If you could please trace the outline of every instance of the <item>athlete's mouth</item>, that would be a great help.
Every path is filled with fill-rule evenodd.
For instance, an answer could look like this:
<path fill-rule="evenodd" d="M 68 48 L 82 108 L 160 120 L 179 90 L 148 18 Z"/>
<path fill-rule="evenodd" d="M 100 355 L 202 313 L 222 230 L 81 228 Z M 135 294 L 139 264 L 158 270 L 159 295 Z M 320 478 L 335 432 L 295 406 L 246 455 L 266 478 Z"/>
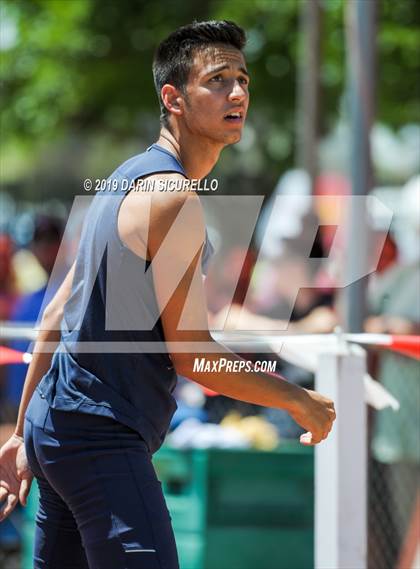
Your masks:
<path fill-rule="evenodd" d="M 231 111 L 224 116 L 224 120 L 226 120 L 230 122 L 240 122 L 244 119 L 244 115 L 243 111 Z"/>

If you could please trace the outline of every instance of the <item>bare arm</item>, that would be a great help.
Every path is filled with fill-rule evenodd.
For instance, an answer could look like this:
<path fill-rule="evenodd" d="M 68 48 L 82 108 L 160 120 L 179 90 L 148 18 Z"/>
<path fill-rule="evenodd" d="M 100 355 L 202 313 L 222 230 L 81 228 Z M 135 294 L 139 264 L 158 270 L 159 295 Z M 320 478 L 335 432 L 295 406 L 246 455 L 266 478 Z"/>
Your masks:
<path fill-rule="evenodd" d="M 60 339 L 60 333 L 59 326 L 62 318 L 64 306 L 70 295 L 74 272 L 75 265 L 73 265 L 56 294 L 45 310 L 42 319 L 39 334 L 34 348 L 33 357 L 28 369 L 23 390 L 15 432 L 15 436 L 23 437 L 23 428 L 25 412 L 35 389 L 41 379 L 48 370 L 51 364 L 52 354 Z"/>
<path fill-rule="evenodd" d="M 59 341 L 60 335 L 60 324 L 63 313 L 64 305 L 70 295 L 74 272 L 74 265 L 73 265 L 54 298 L 46 308 L 41 323 L 41 328 L 34 349 L 33 357 L 26 376 L 15 432 L 0 449 L 0 523 L 13 511 L 19 499 L 22 505 L 26 505 L 26 500 L 30 489 L 33 476 L 29 467 L 23 442 L 23 428 L 25 412 L 35 389 L 41 379 L 51 366 L 52 353 Z"/>
<path fill-rule="evenodd" d="M 138 234 L 129 244 L 137 254 L 145 254 L 140 249 L 136 250 L 137 243 L 147 243 L 148 254 L 151 258 L 155 291 L 161 311 L 161 317 L 166 341 L 177 372 L 217 392 L 233 398 L 253 403 L 287 410 L 297 422 L 310 432 L 300 441 L 306 444 L 314 444 L 327 437 L 335 417 L 333 402 L 322 396 L 289 383 L 284 378 L 263 373 L 227 372 L 195 372 L 193 366 L 195 358 L 205 357 L 208 362 L 218 364 L 222 357 L 234 362 L 242 359 L 213 340 L 208 328 L 207 310 L 201 271 L 201 249 L 205 236 L 205 228 L 202 210 L 198 197 L 194 192 L 184 192 L 180 194 L 153 194 L 148 239 L 144 235 L 142 226 L 138 227 Z M 168 275 L 174 274 L 180 264 L 190 266 L 167 303 Z M 186 204 L 188 198 L 189 219 L 178 228 L 176 236 L 162 245 L 168 232 L 181 210 Z M 188 352 L 181 352 L 172 346 L 180 341 L 191 348 Z M 142 209 L 141 196 L 133 196 L 132 207 L 137 208 Z M 204 342 L 211 350 L 201 350 L 194 347 L 199 342 Z M 178 323 L 182 320 L 184 325 L 182 330 Z M 125 235 L 126 242 L 131 240 Z"/>

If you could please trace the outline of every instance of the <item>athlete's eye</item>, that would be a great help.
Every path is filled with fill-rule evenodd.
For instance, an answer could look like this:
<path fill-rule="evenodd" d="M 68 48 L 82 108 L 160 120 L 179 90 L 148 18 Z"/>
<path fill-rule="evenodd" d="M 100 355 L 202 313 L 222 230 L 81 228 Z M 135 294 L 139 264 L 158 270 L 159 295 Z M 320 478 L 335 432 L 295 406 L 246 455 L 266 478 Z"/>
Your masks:
<path fill-rule="evenodd" d="M 214 76 L 209 80 L 212 82 L 219 82 L 223 81 L 223 79 L 222 75 L 218 74 L 218 75 Z"/>
<path fill-rule="evenodd" d="M 249 79 L 247 77 L 243 76 L 244 77 L 239 77 L 239 79 L 238 79 L 240 83 L 244 85 L 248 85 L 249 83 Z"/>

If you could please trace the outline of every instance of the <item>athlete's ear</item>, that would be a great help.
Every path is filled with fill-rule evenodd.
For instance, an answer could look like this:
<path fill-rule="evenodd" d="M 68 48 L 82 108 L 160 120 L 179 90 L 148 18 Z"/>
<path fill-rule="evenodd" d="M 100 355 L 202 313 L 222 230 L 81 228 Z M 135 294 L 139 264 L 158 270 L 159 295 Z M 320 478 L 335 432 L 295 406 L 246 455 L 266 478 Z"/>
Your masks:
<path fill-rule="evenodd" d="M 167 109 L 172 113 L 178 116 L 183 115 L 183 102 L 181 94 L 179 90 L 174 86 L 169 84 L 165 84 L 161 90 L 161 97 L 164 104 Z"/>

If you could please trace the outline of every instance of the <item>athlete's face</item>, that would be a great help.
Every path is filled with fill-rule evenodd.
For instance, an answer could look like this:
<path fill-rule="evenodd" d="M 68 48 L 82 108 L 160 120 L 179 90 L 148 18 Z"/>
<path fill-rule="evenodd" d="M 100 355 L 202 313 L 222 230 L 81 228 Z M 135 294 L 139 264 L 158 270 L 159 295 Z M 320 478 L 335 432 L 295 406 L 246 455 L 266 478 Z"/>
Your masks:
<path fill-rule="evenodd" d="M 240 140 L 245 120 L 249 102 L 249 94 L 248 89 L 249 79 L 243 55 L 240 51 L 230 46 L 221 44 L 198 52 L 195 56 L 186 90 L 186 96 L 183 116 L 185 126 L 191 133 L 199 135 L 219 143 L 232 144 Z"/>

